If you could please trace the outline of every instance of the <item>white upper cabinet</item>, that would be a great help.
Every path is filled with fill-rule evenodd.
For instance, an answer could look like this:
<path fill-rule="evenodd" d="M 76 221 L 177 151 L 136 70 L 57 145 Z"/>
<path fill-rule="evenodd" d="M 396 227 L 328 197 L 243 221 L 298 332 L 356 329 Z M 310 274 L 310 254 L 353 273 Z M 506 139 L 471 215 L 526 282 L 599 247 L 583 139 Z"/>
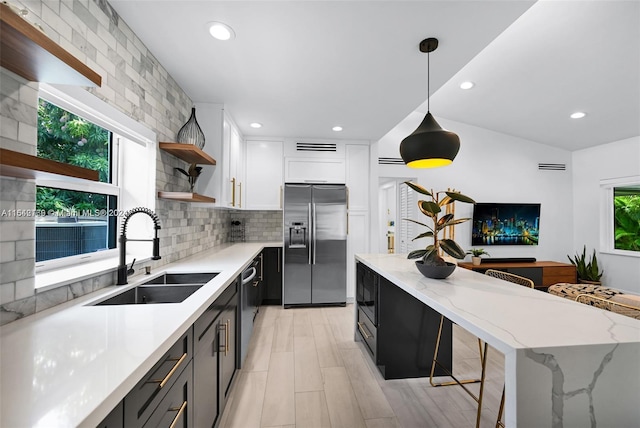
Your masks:
<path fill-rule="evenodd" d="M 290 183 L 326 183 L 345 184 L 346 179 L 345 170 L 345 153 L 344 144 L 332 142 L 288 141 L 285 147 L 285 164 L 284 166 L 285 182 Z"/>
<path fill-rule="evenodd" d="M 275 140 L 247 140 L 245 146 L 245 185 L 244 194 L 245 208 L 253 210 L 282 210 L 283 159 L 283 142 Z"/>
<path fill-rule="evenodd" d="M 217 160 L 217 165 L 213 167 L 204 167 L 196 185 L 197 193 L 213 196 L 216 200 L 214 206 L 228 208 L 242 209 L 242 184 L 244 179 L 243 154 L 243 144 L 242 136 L 229 115 L 225 111 L 223 104 L 200 103 L 195 105 L 197 120 L 205 135 L 205 145 L 202 150 Z"/>
<path fill-rule="evenodd" d="M 368 211 L 369 191 L 369 145 L 359 144 L 346 144 L 346 184 L 349 189 L 349 210 L 357 210 Z"/>

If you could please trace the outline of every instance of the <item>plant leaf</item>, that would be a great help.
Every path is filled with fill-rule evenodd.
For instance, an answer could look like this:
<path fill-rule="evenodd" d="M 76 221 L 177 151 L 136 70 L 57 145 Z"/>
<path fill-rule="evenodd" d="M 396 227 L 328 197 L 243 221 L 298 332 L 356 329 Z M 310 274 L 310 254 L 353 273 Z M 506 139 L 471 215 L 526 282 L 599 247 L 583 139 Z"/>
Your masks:
<path fill-rule="evenodd" d="M 433 218 L 435 219 L 437 215 L 437 214 L 441 212 L 440 206 L 436 203 L 431 201 L 419 201 L 418 204 L 420 210 L 423 214 Z"/>
<path fill-rule="evenodd" d="M 415 240 L 427 237 L 433 237 L 433 232 L 431 231 L 427 231 L 429 232 L 425 232 L 413 238 L 412 241 L 416 241 Z"/>
<path fill-rule="evenodd" d="M 458 201 L 466 203 L 475 203 L 475 201 L 471 198 L 467 196 L 457 192 L 445 192 L 447 196 L 456 201 Z"/>
<path fill-rule="evenodd" d="M 421 250 L 415 250 L 410 252 L 407 256 L 408 259 L 414 259 L 423 257 L 427 252 L 427 250 L 423 249 L 419 249 Z"/>
<path fill-rule="evenodd" d="M 453 257 L 459 259 L 463 259 L 466 255 L 465 251 L 454 241 L 450 239 L 442 239 L 440 242 L 440 248 L 447 253 Z"/>
<path fill-rule="evenodd" d="M 454 214 L 450 213 L 452 214 L 447 214 L 440 218 L 437 223 L 437 226 L 441 226 L 453 219 L 454 215 Z"/>
<path fill-rule="evenodd" d="M 422 194 L 432 197 L 433 197 L 432 193 L 431 193 L 423 187 L 415 183 L 408 181 L 403 182 L 406 184 L 415 191 Z"/>
<path fill-rule="evenodd" d="M 467 221 L 471 219 L 469 218 L 461 218 L 459 219 L 455 219 L 447 222 L 441 225 L 442 228 L 459 224 Z"/>
<path fill-rule="evenodd" d="M 404 218 L 401 220 L 412 222 L 417 224 L 428 228 L 428 229 L 432 230 L 433 229 L 429 226 L 425 224 L 415 220 L 411 219 Z"/>
<path fill-rule="evenodd" d="M 188 177 L 189 177 L 189 173 L 187 173 L 184 169 L 176 167 L 174 169 L 178 171 Z"/>

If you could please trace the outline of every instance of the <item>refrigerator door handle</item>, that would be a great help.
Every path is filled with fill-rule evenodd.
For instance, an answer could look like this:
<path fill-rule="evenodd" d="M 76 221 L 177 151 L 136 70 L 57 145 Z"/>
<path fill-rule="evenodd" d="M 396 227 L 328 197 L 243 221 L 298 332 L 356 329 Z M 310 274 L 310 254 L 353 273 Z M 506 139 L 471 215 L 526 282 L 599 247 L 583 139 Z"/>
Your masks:
<path fill-rule="evenodd" d="M 312 220 L 312 204 L 308 202 L 308 227 L 310 231 L 308 239 L 309 243 L 308 248 L 308 264 L 312 264 L 312 247 L 315 248 L 314 242 L 315 238 L 315 230 L 313 229 Z"/>
<path fill-rule="evenodd" d="M 312 264 L 316 265 L 316 205 L 314 202 L 312 205 L 312 219 L 313 247 L 312 252 L 313 250 L 313 262 Z"/>

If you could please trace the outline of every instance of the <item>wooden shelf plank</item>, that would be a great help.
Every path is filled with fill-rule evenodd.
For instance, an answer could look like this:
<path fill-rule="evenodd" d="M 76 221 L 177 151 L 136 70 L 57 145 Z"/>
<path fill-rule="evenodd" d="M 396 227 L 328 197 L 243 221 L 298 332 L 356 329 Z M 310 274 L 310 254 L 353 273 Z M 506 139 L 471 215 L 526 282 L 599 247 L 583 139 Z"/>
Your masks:
<path fill-rule="evenodd" d="M 101 86 L 101 76 L 56 43 L 35 27 L 12 11 L 6 4 L 0 4 L 0 65 L 30 81 L 81 86 Z"/>
<path fill-rule="evenodd" d="M 6 149 L 0 147 L 0 175 L 18 178 L 29 179 L 47 179 L 58 180 L 62 179 L 67 180 L 79 179 L 84 180 L 99 181 L 99 175 L 98 171 L 88 169 L 42 158 L 35 156 Z"/>
<path fill-rule="evenodd" d="M 170 142 L 160 142 L 160 149 L 169 153 L 189 163 L 208 165 L 216 165 L 216 161 L 210 156 L 196 146 L 191 144 L 176 143 Z"/>
<path fill-rule="evenodd" d="M 161 199 L 164 199 L 177 201 L 188 202 L 215 203 L 215 198 L 188 192 L 167 192 L 159 191 L 157 196 Z"/>

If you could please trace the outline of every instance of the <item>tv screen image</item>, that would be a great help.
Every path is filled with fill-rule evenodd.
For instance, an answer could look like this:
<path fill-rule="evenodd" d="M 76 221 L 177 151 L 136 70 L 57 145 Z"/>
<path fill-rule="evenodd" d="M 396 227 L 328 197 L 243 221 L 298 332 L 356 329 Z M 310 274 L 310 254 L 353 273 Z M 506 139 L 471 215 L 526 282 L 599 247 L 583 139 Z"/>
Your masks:
<path fill-rule="evenodd" d="M 475 203 L 472 220 L 472 245 L 477 246 L 504 245 L 538 245 L 540 216 L 540 203 Z"/>

